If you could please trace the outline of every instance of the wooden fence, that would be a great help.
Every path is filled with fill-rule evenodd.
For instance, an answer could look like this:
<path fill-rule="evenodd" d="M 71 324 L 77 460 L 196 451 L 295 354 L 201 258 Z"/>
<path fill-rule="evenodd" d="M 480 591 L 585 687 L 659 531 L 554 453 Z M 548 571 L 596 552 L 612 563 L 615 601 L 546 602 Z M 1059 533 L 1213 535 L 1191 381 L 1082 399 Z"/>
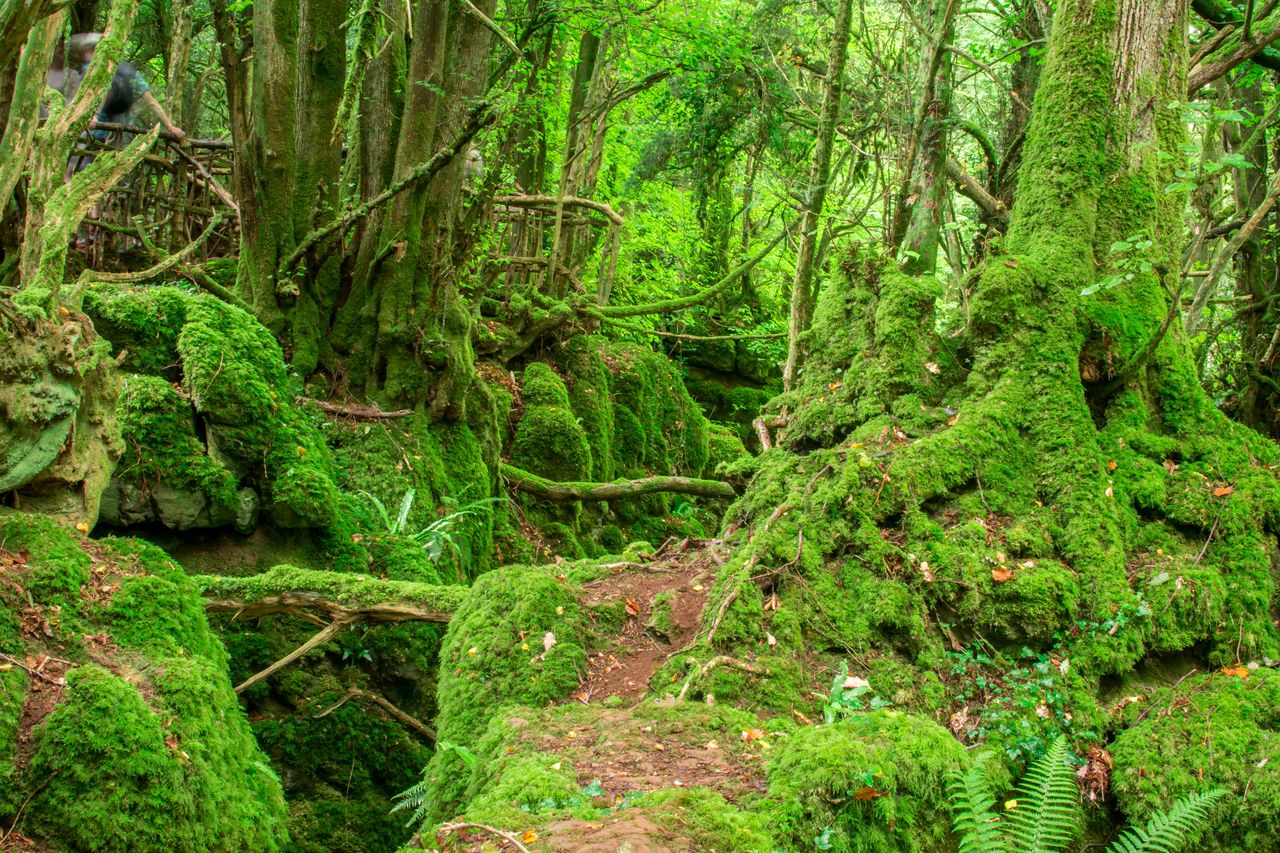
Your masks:
<path fill-rule="evenodd" d="M 189 257 L 193 260 L 232 256 L 238 252 L 238 217 L 233 199 L 224 187 L 230 182 L 232 143 L 220 140 L 187 140 L 181 144 L 171 135 L 162 133 L 144 160 L 106 195 L 82 226 L 77 248 L 90 268 L 101 269 L 140 266 L 128 259 L 142 255 L 144 268 L 159 254 L 167 255 L 185 248 L 203 234 L 218 213 L 223 214 L 218 226 Z M 96 152 L 123 147 L 136 134 L 147 132 L 139 127 L 98 125 L 99 134 L 81 139 L 68 167 L 73 171 L 90 162 Z"/>

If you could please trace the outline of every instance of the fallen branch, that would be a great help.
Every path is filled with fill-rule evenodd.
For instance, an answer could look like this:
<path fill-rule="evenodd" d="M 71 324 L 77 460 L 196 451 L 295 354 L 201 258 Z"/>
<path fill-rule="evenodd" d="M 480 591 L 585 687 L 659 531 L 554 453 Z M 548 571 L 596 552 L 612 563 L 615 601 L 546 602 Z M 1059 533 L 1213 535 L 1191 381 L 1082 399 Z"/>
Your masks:
<path fill-rule="evenodd" d="M 415 412 L 410 409 L 386 411 L 375 406 L 345 405 L 308 398 L 300 396 L 295 399 L 298 404 L 310 404 L 329 414 L 344 416 L 360 420 L 383 420 L 396 419 L 411 416 Z"/>
<path fill-rule="evenodd" d="M 464 587 L 384 580 L 367 575 L 310 570 L 284 565 L 261 574 L 245 577 L 193 576 L 193 580 L 201 590 L 207 612 L 227 612 L 249 618 L 296 611 L 315 611 L 327 615 L 331 621 L 358 622 L 397 622 L 417 621 L 447 623 L 467 592 Z"/>
<path fill-rule="evenodd" d="M 731 485 L 722 481 L 697 479 L 675 476 L 658 476 L 635 480 L 606 483 L 574 482 L 554 482 L 503 462 L 501 471 L 515 489 L 554 502 L 587 501 L 604 501 L 636 497 L 658 492 L 668 492 L 714 498 L 734 498 L 736 493 Z"/>
<path fill-rule="evenodd" d="M 446 825 L 438 828 L 435 832 L 438 841 L 442 835 L 448 835 L 460 829 L 476 829 L 488 832 L 512 844 L 523 853 L 531 853 L 527 847 L 511 833 L 484 824 L 465 822 Z"/>
<path fill-rule="evenodd" d="M 341 630 L 352 622 L 345 620 L 335 620 L 291 652 L 257 673 L 251 676 L 239 685 L 234 688 L 234 692 L 239 694 L 300 658 L 310 651 L 334 638 Z"/>
<path fill-rule="evenodd" d="M 416 731 L 431 743 L 435 743 L 437 738 L 434 730 L 411 715 L 396 706 L 384 697 L 377 693 L 352 686 L 346 692 L 338 701 L 323 711 L 315 715 L 316 719 L 324 717 L 331 713 L 352 699 L 358 699 L 367 701 L 377 705 L 393 717 Z"/>

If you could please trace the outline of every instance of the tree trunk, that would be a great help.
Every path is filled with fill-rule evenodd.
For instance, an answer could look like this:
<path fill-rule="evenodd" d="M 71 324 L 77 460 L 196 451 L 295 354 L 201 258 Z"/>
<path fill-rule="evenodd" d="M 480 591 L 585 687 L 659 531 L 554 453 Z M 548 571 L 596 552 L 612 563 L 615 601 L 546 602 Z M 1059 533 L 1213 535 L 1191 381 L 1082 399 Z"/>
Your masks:
<path fill-rule="evenodd" d="M 1075 672 L 1091 677 L 1129 670 L 1146 652 L 1175 651 L 1203 641 L 1210 664 L 1278 656 L 1280 640 L 1271 617 L 1277 517 L 1270 507 L 1280 455 L 1272 443 L 1220 414 L 1200 386 L 1171 298 L 1181 273 L 1183 195 L 1166 191 L 1186 133 L 1172 104 L 1185 99 L 1187 50 L 1184 0 L 1071 0 L 1059 4 L 1030 125 L 1004 255 L 989 258 L 976 283 L 968 339 L 929 350 L 933 298 L 920 281 L 865 255 L 846 264 L 852 287 L 827 289 L 815 319 L 814 350 L 790 415 L 783 445 L 795 454 L 756 478 L 738 509 L 755 520 L 744 566 L 794 564 L 817 593 L 839 596 L 826 570 L 850 552 L 882 583 L 905 583 L 926 624 L 939 612 L 960 613 L 960 638 L 1058 647 Z M 1186 586 L 1168 591 L 1184 610 L 1145 606 L 1146 580 L 1156 575 L 1141 556 L 1154 536 L 1174 571 L 1224 590 L 1208 605 Z M 1007 556 L 1002 542 L 964 532 L 967 518 L 1038 532 Z M 1060 603 L 1030 616 L 1025 595 L 1040 589 Z M 797 508 L 779 519 L 763 520 L 780 504 Z M 1122 251 L 1114 246 L 1139 234 L 1138 245 Z M 739 595 L 754 593 L 745 570 Z"/>
<path fill-rule="evenodd" d="M 818 289 L 813 282 L 815 252 L 817 248 L 822 211 L 830 180 L 832 150 L 840 109 L 852 13 L 852 0 L 841 0 L 834 20 L 823 99 L 822 111 L 807 183 L 805 203 L 800 226 L 796 266 L 791 290 L 788 352 L 783 374 L 784 389 L 789 390 L 795 386 L 805 353 L 804 335 L 809 331 Z"/>

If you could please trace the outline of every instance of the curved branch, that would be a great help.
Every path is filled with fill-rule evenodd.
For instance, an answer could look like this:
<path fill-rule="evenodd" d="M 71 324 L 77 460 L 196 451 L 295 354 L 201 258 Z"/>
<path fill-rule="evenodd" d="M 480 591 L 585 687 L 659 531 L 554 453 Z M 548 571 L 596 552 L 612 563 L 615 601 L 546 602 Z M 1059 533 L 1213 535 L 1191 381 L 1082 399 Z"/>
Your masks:
<path fill-rule="evenodd" d="M 546 205 L 569 207 L 580 207 L 596 211 L 604 216 L 620 228 L 624 223 L 623 217 L 606 204 L 590 199 L 574 197 L 560 197 L 548 195 L 508 195 L 495 197 L 492 202 L 496 206 L 534 208 Z"/>
<path fill-rule="evenodd" d="M 448 145 L 438 151 L 426 162 L 416 167 L 405 177 L 372 198 L 305 236 L 294 250 L 279 267 L 278 278 L 286 278 L 310 249 L 320 242 L 334 235 L 343 233 L 354 224 L 382 205 L 404 192 L 430 180 L 451 162 L 479 131 L 496 120 L 497 115 L 488 102 L 481 102 L 471 109 L 463 126 Z"/>
<path fill-rule="evenodd" d="M 501 471 L 515 489 L 554 502 L 587 501 L 604 501 L 636 497 L 658 492 L 670 492 L 712 498 L 735 498 L 737 493 L 727 482 L 672 476 L 658 476 L 641 479 L 608 483 L 572 482 L 554 482 L 503 462 Z"/>
<path fill-rule="evenodd" d="M 708 288 L 692 295 L 658 302 L 631 306 L 584 306 L 578 309 L 581 313 L 602 318 L 623 318 L 670 312 L 696 306 L 716 297 L 762 261 L 789 235 L 798 220 L 785 228 L 767 245 L 756 254 L 729 272 L 715 284 Z"/>

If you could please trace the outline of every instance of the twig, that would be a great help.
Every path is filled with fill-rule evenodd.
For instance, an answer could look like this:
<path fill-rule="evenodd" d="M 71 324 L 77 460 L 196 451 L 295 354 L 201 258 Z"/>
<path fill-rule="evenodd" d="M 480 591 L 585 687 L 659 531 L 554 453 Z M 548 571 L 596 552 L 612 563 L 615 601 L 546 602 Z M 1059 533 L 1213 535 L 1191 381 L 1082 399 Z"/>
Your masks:
<path fill-rule="evenodd" d="M 234 689 L 235 693 L 239 694 L 283 668 L 315 648 L 327 642 L 335 636 L 351 622 L 344 620 L 335 620 L 296 649 L 274 663 L 249 678 Z"/>
<path fill-rule="evenodd" d="M 450 834 L 460 829 L 476 829 L 488 832 L 512 844 L 521 851 L 525 853 L 531 853 L 528 847 L 523 844 L 511 833 L 484 824 L 468 822 L 444 825 L 435 831 L 438 840 L 441 835 Z"/>
<path fill-rule="evenodd" d="M 295 399 L 298 404 L 312 404 L 326 413 L 344 416 L 362 420 L 384 420 L 401 418 L 410 416 L 415 413 L 412 409 L 386 411 L 374 406 L 346 405 L 312 399 L 300 396 Z"/>
<path fill-rule="evenodd" d="M 328 715 L 351 699 L 361 699 L 374 703 L 393 717 L 416 731 L 430 742 L 435 743 L 437 739 L 436 733 L 433 729 L 395 705 L 378 693 L 364 690 L 353 685 L 335 704 L 314 716 L 318 719 Z"/>
<path fill-rule="evenodd" d="M 18 659 L 6 654 L 0 653 L 0 659 L 6 661 L 23 669 L 31 675 L 58 687 L 65 687 L 66 683 L 65 679 L 51 676 L 36 669 L 31 667 Z"/>

